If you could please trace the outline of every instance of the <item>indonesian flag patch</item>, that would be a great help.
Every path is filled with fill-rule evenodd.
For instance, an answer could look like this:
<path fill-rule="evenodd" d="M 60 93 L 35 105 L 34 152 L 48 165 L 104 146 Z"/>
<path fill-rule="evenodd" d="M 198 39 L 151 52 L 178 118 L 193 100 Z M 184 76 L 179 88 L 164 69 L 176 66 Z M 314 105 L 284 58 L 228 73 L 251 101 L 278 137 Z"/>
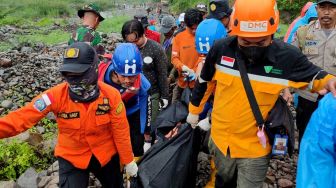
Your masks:
<path fill-rule="evenodd" d="M 222 56 L 220 64 L 223 65 L 231 67 L 235 66 L 234 65 L 235 59 L 230 57 L 224 56 Z"/>

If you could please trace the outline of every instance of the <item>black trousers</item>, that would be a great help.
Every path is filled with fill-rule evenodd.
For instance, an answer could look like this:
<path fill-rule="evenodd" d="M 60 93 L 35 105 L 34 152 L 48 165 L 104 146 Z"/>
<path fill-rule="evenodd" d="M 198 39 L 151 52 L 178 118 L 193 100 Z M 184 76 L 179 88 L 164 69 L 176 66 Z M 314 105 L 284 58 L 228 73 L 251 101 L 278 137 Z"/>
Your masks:
<path fill-rule="evenodd" d="M 104 188 L 123 188 L 123 183 L 122 174 L 120 170 L 120 164 L 118 155 L 114 155 L 111 159 L 105 166 L 101 167 L 99 162 L 94 155 L 92 155 L 88 168 L 84 170 L 83 169 L 79 169 L 75 167 L 68 161 L 62 158 L 58 158 L 59 166 L 59 187 L 64 188 L 87 188 L 89 183 L 89 174 L 91 171 L 100 182 Z"/>
<path fill-rule="evenodd" d="M 321 96 L 319 96 L 317 102 L 313 102 L 299 96 L 298 99 L 297 113 L 296 120 L 297 127 L 299 131 L 299 144 L 304 134 L 304 132 L 311 117 L 313 112 L 317 109 L 318 105 L 318 101 L 323 97 Z"/>
<path fill-rule="evenodd" d="M 132 149 L 135 157 L 139 157 L 143 155 L 144 153 L 143 147 L 144 143 L 144 136 L 145 135 L 141 134 L 140 115 L 140 110 L 128 116 L 127 117 L 130 127 L 130 133 Z"/>

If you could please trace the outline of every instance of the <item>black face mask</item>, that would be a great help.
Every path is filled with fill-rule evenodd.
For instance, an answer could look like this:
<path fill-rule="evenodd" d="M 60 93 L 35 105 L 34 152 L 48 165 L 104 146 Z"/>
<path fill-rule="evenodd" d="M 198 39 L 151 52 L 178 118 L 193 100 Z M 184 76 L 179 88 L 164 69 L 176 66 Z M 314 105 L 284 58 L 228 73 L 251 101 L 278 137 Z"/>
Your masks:
<path fill-rule="evenodd" d="M 249 63 L 256 63 L 261 60 L 263 58 L 266 51 L 268 47 L 269 46 L 249 46 L 247 47 L 243 46 L 239 46 L 240 50 L 245 57 L 251 62 Z"/>

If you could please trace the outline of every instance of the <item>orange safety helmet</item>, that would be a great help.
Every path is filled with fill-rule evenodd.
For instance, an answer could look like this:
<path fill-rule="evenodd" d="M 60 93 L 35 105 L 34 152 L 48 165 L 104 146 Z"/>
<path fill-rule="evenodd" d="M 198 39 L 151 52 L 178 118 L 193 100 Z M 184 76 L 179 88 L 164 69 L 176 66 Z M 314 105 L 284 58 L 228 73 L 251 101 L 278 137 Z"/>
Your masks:
<path fill-rule="evenodd" d="M 243 37 L 261 37 L 274 34 L 277 30 L 279 23 L 279 12 L 277 6 L 276 0 L 236 0 L 236 1 L 233 7 L 233 11 L 231 15 L 230 22 L 230 27 L 231 31 L 230 35 L 235 35 Z"/>

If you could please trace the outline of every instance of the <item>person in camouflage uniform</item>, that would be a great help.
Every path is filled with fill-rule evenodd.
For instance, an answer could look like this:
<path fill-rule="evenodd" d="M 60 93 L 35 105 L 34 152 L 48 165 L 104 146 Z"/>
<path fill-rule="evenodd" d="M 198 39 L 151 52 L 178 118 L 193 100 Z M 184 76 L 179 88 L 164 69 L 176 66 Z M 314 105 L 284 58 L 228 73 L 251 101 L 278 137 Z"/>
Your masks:
<path fill-rule="evenodd" d="M 78 10 L 78 15 L 82 20 L 82 26 L 78 27 L 76 31 L 72 33 L 72 35 L 69 41 L 68 42 L 69 46 L 75 42 L 86 42 L 96 49 L 97 54 L 102 55 L 105 53 L 104 47 L 100 45 L 101 41 L 101 37 L 99 33 L 96 30 L 100 22 L 104 20 L 99 11 L 100 11 L 99 7 L 95 4 L 92 3 L 88 5 L 85 5 L 82 9 Z"/>

